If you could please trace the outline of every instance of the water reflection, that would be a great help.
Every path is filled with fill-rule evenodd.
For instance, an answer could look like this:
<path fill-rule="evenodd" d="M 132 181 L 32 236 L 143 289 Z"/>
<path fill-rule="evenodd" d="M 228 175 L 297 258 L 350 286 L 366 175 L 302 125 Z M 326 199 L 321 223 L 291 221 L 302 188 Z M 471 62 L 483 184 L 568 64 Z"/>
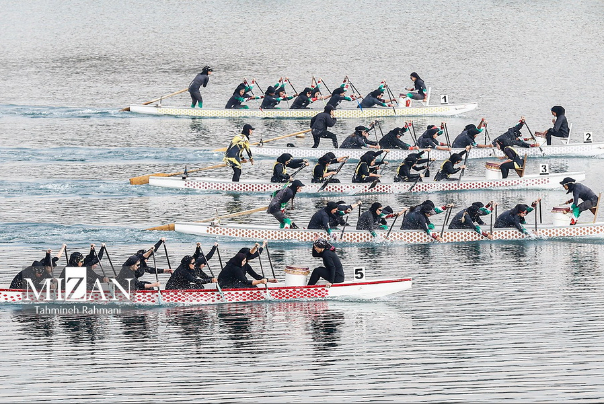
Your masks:
<path fill-rule="evenodd" d="M 327 310 L 326 312 L 316 315 L 310 320 L 311 332 L 311 336 L 317 350 L 322 352 L 331 350 L 337 347 L 340 339 L 341 329 L 345 319 L 345 316 L 343 312 L 335 310 Z"/>

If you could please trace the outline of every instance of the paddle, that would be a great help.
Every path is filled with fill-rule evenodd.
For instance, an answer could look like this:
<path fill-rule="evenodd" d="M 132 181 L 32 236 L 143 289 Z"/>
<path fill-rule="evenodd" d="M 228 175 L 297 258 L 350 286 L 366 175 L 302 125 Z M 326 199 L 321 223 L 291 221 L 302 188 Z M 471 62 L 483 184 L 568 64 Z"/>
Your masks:
<path fill-rule="evenodd" d="M 344 160 L 340 163 L 340 165 L 337 169 L 334 174 L 329 177 L 329 178 L 325 180 L 321 187 L 319 188 L 317 192 L 320 192 L 324 190 L 330 182 L 332 182 L 334 178 L 340 171 L 343 166 L 347 161 L 348 156 L 346 156 Z"/>
<path fill-rule="evenodd" d="M 181 172 L 169 173 L 157 173 L 134 177 L 129 180 L 131 185 L 143 185 L 149 183 L 149 177 L 153 176 L 168 177 L 177 176 L 185 174 L 185 171 Z M 204 171 L 219 168 L 225 167 L 227 166 L 226 162 L 214 165 L 197 169 L 187 170 L 186 171 L 187 176 L 190 173 Z"/>
<path fill-rule="evenodd" d="M 389 88 L 385 80 L 383 81 L 384 83 L 385 88 L 389 90 Z M 392 105 L 392 108 L 394 112 L 395 115 L 396 113 L 396 107 L 395 109 L 394 105 Z"/>
<path fill-rule="evenodd" d="M 68 253 L 66 245 L 64 249 L 65 253 L 66 265 L 69 266 Z"/>
<path fill-rule="evenodd" d="M 155 252 L 153 249 L 151 255 L 153 256 L 153 260 L 155 271 L 156 282 L 158 283 L 158 303 L 160 306 L 163 302 L 162 301 L 161 290 L 161 286 L 159 283 L 158 274 L 158 270 L 156 261 Z M 165 248 L 165 243 L 164 246 Z M 167 257 L 167 252 L 166 255 Z"/>
<path fill-rule="evenodd" d="M 262 144 L 294 136 L 306 133 L 312 130 L 313 129 L 308 129 L 306 130 L 305 130 L 286 135 L 279 136 L 274 138 L 264 140 L 261 142 L 256 142 L 249 144 L 252 146 L 260 145 L 262 142 Z M 228 147 L 223 147 L 225 148 L 221 148 L 212 150 L 212 151 L 217 152 L 222 152 L 226 151 Z"/>
<path fill-rule="evenodd" d="M 358 97 L 355 96 L 355 100 L 357 101 L 358 106 L 361 110 L 362 112 L 363 108 L 361 104 L 358 100 L 360 97 L 361 99 L 363 98 L 356 88 L 347 76 L 346 75 L 344 82 L 348 81 L 349 85 L 350 83 L 351 88 L 353 91 L 353 96 L 355 92 L 358 94 Z"/>
<path fill-rule="evenodd" d="M 166 244 L 164 241 L 163 244 L 165 253 L 168 266 L 169 269 L 171 269 L 171 267 L 168 253 L 167 249 Z"/>
<path fill-rule="evenodd" d="M 542 208 L 541 201 L 540 199 L 538 204 L 539 212 L 539 219 L 541 225 L 542 223 Z"/>
<path fill-rule="evenodd" d="M 471 149 L 470 149 L 468 150 L 467 150 L 464 161 L 464 166 L 461 170 L 460 175 L 458 181 L 458 185 L 459 185 L 464 174 L 465 170 L 465 166 L 466 166 L 469 155 Z"/>
<path fill-rule="evenodd" d="M 408 192 L 412 192 L 413 189 L 422 177 L 420 174 L 411 187 L 409 188 Z M 431 160 L 433 161 L 430 161 L 423 173 L 429 172 L 429 170 L 431 166 L 435 160 Z M 429 152 L 428 154 L 428 160 L 429 158 Z"/>
<path fill-rule="evenodd" d="M 419 148 L 419 147 L 417 143 L 417 138 L 414 126 L 413 121 L 410 121 L 410 125 L 409 126 L 411 129 L 410 133 L 411 133 L 412 138 L 414 142 L 414 146 L 418 146 L 418 150 Z"/>
<path fill-rule="evenodd" d="M 206 257 L 201 248 L 201 244 L 200 246 L 200 253 L 204 258 L 206 262 L 206 266 L 207 266 L 211 276 L 213 277 L 211 278 L 215 278 L 215 276 L 210 266 L 209 261 Z M 220 293 L 221 297 L 225 297 L 224 296 L 223 292 L 218 282 L 216 282 L 216 286 L 219 293 Z M 216 246 L 217 251 L 218 250 L 218 246 Z"/>
<path fill-rule="evenodd" d="M 449 207 L 446 212 L 445 215 L 445 219 L 443 222 L 442 229 L 441 227 L 440 237 L 442 238 L 446 224 L 448 224 L 448 221 L 450 217 L 452 211 L 452 207 Z"/>
<path fill-rule="evenodd" d="M 394 102 L 398 105 L 399 103 L 398 101 L 395 97 L 392 91 L 388 85 L 387 90 L 389 95 L 392 101 L 390 102 Z"/>
<path fill-rule="evenodd" d="M 387 240 L 399 216 L 398 214 L 393 221 L 385 237 Z M 403 215 L 403 221 L 405 217 L 407 212 L 405 211 Z"/>
<path fill-rule="evenodd" d="M 266 247 L 267 255 L 271 269 L 273 277 L 273 279 L 276 279 L 275 273 L 270 254 L 268 247 L 268 244 Z"/>
<path fill-rule="evenodd" d="M 490 234 L 491 233 L 492 235 L 493 231 L 493 215 L 491 215 Z M 495 205 L 494 210 L 494 214 L 496 220 L 497 217 L 497 205 Z"/>
<path fill-rule="evenodd" d="M 331 91 L 321 77 L 320 79 L 319 77 L 319 83 L 323 83 L 323 84 L 330 95 L 332 93 Z"/>
<path fill-rule="evenodd" d="M 117 274 L 113 265 L 109 254 L 107 248 L 105 248 L 105 254 L 107 257 L 111 267 L 114 273 L 115 278 L 117 278 Z"/>
<path fill-rule="evenodd" d="M 451 144 L 450 140 L 449 135 L 447 124 L 445 121 L 442 125 L 441 123 L 441 128 L 444 124 L 444 132 L 446 140 L 447 146 L 449 148 L 451 148 Z M 450 157 L 452 153 L 452 152 L 450 149 L 449 151 Z"/>
<path fill-rule="evenodd" d="M 258 252 L 258 256 L 260 268 L 261 268 L 261 272 L 263 279 L 266 279 L 265 274 L 263 268 L 263 266 L 260 251 L 259 253 L 259 248 L 257 245 Z M 265 290 L 268 294 L 268 283 L 269 282 L 265 283 Z"/>
<path fill-rule="evenodd" d="M 224 270 L 223 262 L 222 261 L 220 252 L 218 246 L 217 246 L 216 250 L 219 260 L 220 265 L 221 267 L 221 271 Z"/>
<path fill-rule="evenodd" d="M 377 184 L 380 181 L 378 177 L 377 179 L 372 182 L 368 189 L 373 189 Z M 383 163 L 386 156 L 389 152 L 390 151 L 386 151 L 383 156 L 380 162 L 380 164 Z M 384 166 L 380 167 L 380 172 L 384 168 L 382 167 Z"/>
<path fill-rule="evenodd" d="M 538 143 L 535 137 L 529 127 L 525 120 L 524 123 L 524 124 L 529 132 L 530 135 L 534 142 L 538 144 Z M 544 153 L 544 152 L 542 148 L 540 144 L 539 147 L 539 148 L 542 153 Z"/>
<path fill-rule="evenodd" d="M 315 78 L 316 77 L 312 76 L 311 83 L 311 88 L 314 89 L 316 85 L 317 87 L 319 84 Z M 318 94 L 321 94 L 320 98 L 323 102 L 324 106 L 326 105 L 325 101 L 320 90 L 319 90 Z"/>
<path fill-rule="evenodd" d="M 348 220 L 349 216 L 347 214 L 346 218 L 345 223 L 343 226 L 340 236 L 340 241 L 341 241 L 345 230 L 348 225 Z"/>
<path fill-rule="evenodd" d="M 103 278 L 106 278 L 106 274 L 100 260 L 96 251 L 97 250 L 93 250 L 95 255 L 96 260 L 97 259 L 99 266 L 101 269 L 103 276 Z"/>
<path fill-rule="evenodd" d="M 147 105 L 157 101 L 163 100 L 161 99 L 172 97 L 172 96 L 180 94 L 186 91 L 188 91 L 188 88 L 186 88 L 176 92 L 157 98 L 150 101 L 145 102 L 142 104 L 140 105 Z M 120 110 L 121 111 L 130 111 L 130 107 L 126 107 Z"/>
<path fill-rule="evenodd" d="M 194 221 L 194 223 L 202 223 L 214 221 L 216 219 L 221 219 L 235 217 L 244 215 L 258 212 L 263 210 L 267 210 L 269 208 L 266 206 L 262 207 L 240 212 L 235 213 L 216 217 L 212 218 L 205 219 L 198 221 Z M 145 230 L 168 231 L 174 231 L 174 223 L 169 223 L 171 224 L 163 225 L 147 229 Z"/>

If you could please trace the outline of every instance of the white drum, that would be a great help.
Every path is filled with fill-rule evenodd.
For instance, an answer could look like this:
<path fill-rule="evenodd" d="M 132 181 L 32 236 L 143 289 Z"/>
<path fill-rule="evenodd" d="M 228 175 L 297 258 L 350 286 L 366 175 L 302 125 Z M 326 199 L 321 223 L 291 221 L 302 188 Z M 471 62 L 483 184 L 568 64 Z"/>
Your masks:
<path fill-rule="evenodd" d="M 485 175 L 487 180 L 493 180 L 502 179 L 502 174 L 500 168 L 501 163 L 497 162 L 486 162 L 485 165 L 486 167 L 485 171 Z"/>
<path fill-rule="evenodd" d="M 305 268 L 289 266 L 286 266 L 285 271 L 284 269 L 285 275 L 285 287 L 300 286 L 307 286 L 307 279 L 310 273 L 309 268 Z"/>
<path fill-rule="evenodd" d="M 553 223 L 554 226 L 569 226 L 570 224 L 570 218 L 568 214 L 570 212 L 570 208 L 566 207 L 553 207 L 552 209 Z"/>

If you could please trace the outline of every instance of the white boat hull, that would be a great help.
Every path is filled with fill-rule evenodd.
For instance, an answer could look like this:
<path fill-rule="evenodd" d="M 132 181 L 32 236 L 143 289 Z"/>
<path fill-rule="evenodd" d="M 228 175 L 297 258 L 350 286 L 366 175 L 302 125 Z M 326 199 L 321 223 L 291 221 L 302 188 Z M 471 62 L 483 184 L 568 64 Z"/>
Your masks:
<path fill-rule="evenodd" d="M 323 110 L 319 109 L 211 109 L 149 105 L 130 105 L 130 112 L 143 114 L 181 116 L 189 116 L 211 118 L 236 118 L 245 117 L 268 118 L 311 118 Z M 476 103 L 469 104 L 424 106 L 404 108 L 385 108 L 381 107 L 369 108 L 337 109 L 334 114 L 338 118 L 363 118 L 386 117 L 423 116 L 452 116 L 462 114 L 478 108 Z"/>
<path fill-rule="evenodd" d="M 335 300 L 339 299 L 354 300 L 367 300 L 385 297 L 411 288 L 412 281 L 409 277 L 403 279 L 380 279 L 372 281 L 354 282 L 346 282 L 338 284 L 334 284 L 329 288 L 324 285 L 304 286 L 286 286 L 282 284 L 270 284 L 267 291 L 264 286 L 244 289 L 222 289 L 222 293 L 217 290 L 214 284 L 208 285 L 207 289 L 195 290 L 161 290 L 161 305 L 199 305 L 229 303 L 239 303 L 265 301 L 320 300 Z M 85 302 L 78 302 L 74 304 L 117 304 L 152 305 L 160 304 L 158 291 L 146 290 L 133 293 L 129 301 L 120 295 L 116 295 L 117 300 L 112 300 L 110 295 L 102 294 L 97 291 L 89 293 Z M 48 303 L 71 304 L 75 303 L 56 299 L 56 295 L 52 292 L 48 300 L 43 292 L 38 299 L 31 292 L 27 293 L 22 290 L 0 289 L 0 303 L 33 304 Z"/>
<path fill-rule="evenodd" d="M 461 181 L 425 181 L 414 184 L 410 182 L 390 182 L 386 179 L 370 189 L 371 183 L 357 183 L 345 182 L 328 184 L 321 193 L 331 194 L 333 193 L 354 195 L 373 194 L 395 194 L 409 192 L 427 192 L 456 191 L 487 189 L 553 189 L 560 188 L 560 181 L 565 177 L 570 176 L 579 182 L 585 180 L 585 172 L 569 172 L 544 175 L 526 175 L 521 178 L 512 172 L 508 178 L 488 180 L 484 178 L 463 177 Z M 149 185 L 172 188 L 194 189 L 202 191 L 242 193 L 264 193 L 269 194 L 283 188 L 285 184 L 258 180 L 242 180 L 238 182 L 233 182 L 227 179 L 195 177 L 190 177 L 184 180 L 179 177 L 162 177 L 150 176 Z M 311 183 L 309 179 L 300 178 L 305 184 L 303 194 L 317 194 L 323 183 Z"/>
<path fill-rule="evenodd" d="M 191 222 L 175 223 L 175 231 L 209 237 L 243 240 L 261 240 L 311 243 L 319 237 L 329 237 L 325 231 L 305 229 L 279 229 L 277 224 L 273 226 L 261 225 L 213 225 Z M 599 236 L 604 234 L 604 223 L 595 223 L 570 226 L 564 226 L 542 225 L 538 226 L 535 236 L 524 235 L 515 228 L 493 229 L 493 240 L 524 240 L 536 237 L 547 239 L 572 238 L 590 236 Z M 384 230 L 376 230 L 377 236 L 373 237 L 369 231 L 347 229 L 343 232 L 339 230 L 334 231 L 337 242 L 355 244 L 383 242 L 398 242 L 408 244 L 427 244 L 435 241 L 423 231 L 417 230 L 401 230 L 397 228 L 392 230 L 388 238 L 384 238 L 388 232 Z M 446 229 L 442 234 L 442 239 L 444 243 L 490 241 L 473 230 L 468 229 L 452 230 Z M 532 223 L 524 226 L 531 232 L 534 228 Z M 483 230 L 488 230 L 487 226 L 483 226 Z"/>
<path fill-rule="evenodd" d="M 542 151 L 538 148 L 534 147 L 530 148 L 517 148 L 518 152 L 523 156 L 525 154 L 530 157 L 592 157 L 604 154 L 604 143 L 572 143 L 568 145 L 561 144 L 559 145 L 542 146 Z M 330 149 L 303 147 L 283 147 L 261 146 L 254 146 L 251 148 L 253 155 L 277 157 L 284 153 L 292 154 L 296 158 L 319 158 L 328 152 L 332 152 L 338 157 L 348 156 L 352 159 L 357 160 L 370 149 Z M 503 152 L 492 148 L 472 148 L 469 155 L 469 159 L 489 158 L 503 156 Z M 419 150 L 411 150 L 391 149 L 387 157 L 390 160 L 402 160 L 407 157 L 410 153 L 417 153 Z M 447 159 L 450 155 L 449 151 L 439 150 L 430 150 L 430 157 L 439 160 Z M 452 149 L 452 152 L 459 153 L 465 149 Z M 426 158 L 428 153 L 423 153 Z"/>

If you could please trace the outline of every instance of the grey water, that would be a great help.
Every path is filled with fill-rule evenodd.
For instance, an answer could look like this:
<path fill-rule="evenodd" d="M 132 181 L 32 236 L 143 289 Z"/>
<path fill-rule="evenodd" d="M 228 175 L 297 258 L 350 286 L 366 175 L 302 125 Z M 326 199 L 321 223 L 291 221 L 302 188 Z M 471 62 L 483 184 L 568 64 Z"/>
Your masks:
<path fill-rule="evenodd" d="M 106 243 L 115 265 L 165 235 L 172 267 L 200 241 L 208 250 L 214 240 L 183 234 L 144 231 L 148 227 L 259 207 L 268 202 L 268 195 L 226 195 L 128 185 L 128 178 L 154 172 L 172 172 L 219 163 L 223 156 L 211 150 L 225 146 L 246 122 L 255 126 L 254 141 L 307 129 L 307 120 L 205 119 L 136 115 L 119 109 L 184 89 L 206 63 L 215 69 L 203 94 L 205 108 L 222 108 L 242 78 L 256 78 L 263 89 L 285 75 L 298 90 L 309 85 L 313 74 L 333 89 L 348 75 L 364 96 L 386 79 L 396 95 L 411 84 L 408 73 L 416 70 L 432 89 L 432 104 L 446 93 L 452 103 L 478 102 L 478 109 L 459 117 L 414 119 L 418 128 L 446 121 L 452 135 L 485 116 L 491 135 L 500 135 L 524 115 L 533 132 L 551 127 L 551 106 L 563 105 L 573 126 L 573 141 L 582 142 L 584 132 L 592 132 L 596 141 L 603 141 L 601 110 L 604 103 L 604 3 L 598 0 L 554 1 L 294 1 L 55 1 L 25 2 L 2 0 L 0 8 L 0 284 L 6 285 L 23 266 L 66 243 L 69 251 L 87 251 L 89 243 Z M 215 402 L 559 402 L 604 400 L 604 367 L 602 241 L 596 237 L 566 241 L 546 240 L 461 244 L 336 246 L 350 278 L 353 266 L 365 265 L 368 277 L 413 277 L 412 290 L 374 302 L 295 302 L 189 307 L 124 308 L 118 315 L 41 315 L 17 306 L 0 305 L 0 402 L 63 401 L 146 402 L 200 400 Z M 366 206 L 376 200 L 399 209 L 431 198 L 436 204 L 454 203 L 461 208 L 475 201 L 497 200 L 503 208 L 542 197 L 544 222 L 551 221 L 549 209 L 569 198 L 562 189 L 549 191 L 498 191 L 361 197 Z M 276 276 L 282 278 L 284 265 L 318 266 L 307 244 L 270 244 Z M 601 192 L 602 158 L 547 158 L 551 171 L 587 171 L 585 184 Z M 329 198 L 300 197 L 291 215 L 303 225 Z M 268 177 L 274 161 L 266 157 L 245 168 L 243 178 Z M 333 129 L 341 140 L 364 120 L 340 120 Z M 219 241 L 223 260 L 252 243 Z M 242 223 L 273 223 L 263 212 L 235 220 Z M 163 101 L 164 105 L 190 106 L 187 92 Z M 404 124 L 404 118 L 382 120 L 385 131 Z M 302 146 L 311 144 L 307 138 L 282 140 Z M 482 174 L 481 163 L 468 168 L 469 174 Z M 229 169 L 219 169 L 211 176 L 230 176 Z M 538 159 L 532 159 L 528 170 L 537 170 Z M 346 166 L 341 175 L 351 175 L 353 167 Z M 168 266 L 162 254 L 157 266 Z M 593 220 L 587 212 L 580 220 Z"/>

